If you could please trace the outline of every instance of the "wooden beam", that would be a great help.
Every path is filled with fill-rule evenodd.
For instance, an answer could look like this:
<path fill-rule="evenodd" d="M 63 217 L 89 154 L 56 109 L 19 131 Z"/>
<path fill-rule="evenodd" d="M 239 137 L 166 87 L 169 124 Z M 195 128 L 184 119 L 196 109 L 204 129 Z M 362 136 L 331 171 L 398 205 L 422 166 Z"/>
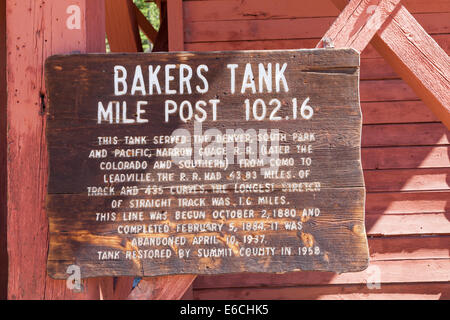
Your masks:
<path fill-rule="evenodd" d="M 106 24 L 106 31 L 110 48 L 112 52 L 142 52 L 143 50 L 137 22 L 136 14 L 132 0 L 105 0 Z"/>
<path fill-rule="evenodd" d="M 83 290 L 80 294 L 68 289 L 65 281 L 49 279 L 46 272 L 48 241 L 48 221 L 44 209 L 47 178 L 47 154 L 45 134 L 45 89 L 43 75 L 43 66 L 46 58 L 51 55 L 75 52 L 89 52 L 93 47 L 104 50 L 104 25 L 96 17 L 102 17 L 102 12 L 87 12 L 91 10 L 101 10 L 103 0 L 46 0 L 30 1 L 6 0 L 6 18 L 7 82 L 8 87 L 6 108 L 7 120 L 7 193 L 8 201 L 7 205 L 8 269 L 8 299 L 86 299 L 98 297 L 98 282 L 94 280 L 83 281 Z"/>
<path fill-rule="evenodd" d="M 152 43 L 154 45 L 156 41 L 156 39 L 158 35 L 158 31 L 154 29 L 152 25 L 144 15 L 135 4 L 133 4 L 135 11 L 137 22 L 139 27 L 142 31 Z"/>
<path fill-rule="evenodd" d="M 372 38 L 370 42 L 382 56 L 391 66 L 425 103 L 445 126 L 450 130 L 450 58 L 446 53 L 422 27 L 404 6 L 400 5 L 392 13 L 387 20 Z M 341 10 L 343 15 L 348 15 L 347 9 L 351 11 L 353 7 L 346 7 L 348 0 L 330 0 Z M 367 37 L 359 32 L 362 40 L 354 39 L 353 43 L 358 43 L 358 49 L 362 51 L 363 44 L 367 42 Z"/>
<path fill-rule="evenodd" d="M 376 37 L 374 37 L 371 43 L 382 56 L 433 112 L 439 120 L 450 130 L 450 58 L 442 48 L 427 33 L 407 10 L 403 5 L 397 12 L 396 12 L 388 26 L 379 31 Z"/>
<path fill-rule="evenodd" d="M 183 5 L 182 0 L 171 0 L 167 2 L 167 6 L 168 14 L 167 12 L 168 22 L 168 39 L 169 51 L 184 51 L 184 35 L 183 12 Z"/>
<path fill-rule="evenodd" d="M 324 47 L 324 41 L 333 43 L 334 47 L 341 48 L 351 47 L 361 53 L 370 42 L 372 38 L 381 27 L 387 19 L 399 6 L 401 0 L 370 0 L 366 1 L 356 0 L 352 0 L 345 8 L 325 34 L 317 46 L 318 47 Z"/>

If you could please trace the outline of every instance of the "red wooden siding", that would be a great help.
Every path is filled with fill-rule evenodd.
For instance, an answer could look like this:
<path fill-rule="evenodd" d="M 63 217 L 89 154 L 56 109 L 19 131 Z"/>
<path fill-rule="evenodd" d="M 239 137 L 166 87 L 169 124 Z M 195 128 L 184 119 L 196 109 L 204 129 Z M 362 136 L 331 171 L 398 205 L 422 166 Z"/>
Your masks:
<path fill-rule="evenodd" d="M 8 266 L 6 242 L 7 229 L 6 228 L 6 216 L 7 212 L 6 197 L 6 184 L 3 182 L 6 181 L 6 158 L 7 160 L 6 153 L 6 0 L 0 0 L 0 299 L 6 299 L 7 295 L 7 274 Z"/>
<path fill-rule="evenodd" d="M 7 112 L 7 156 L 8 162 L 7 189 L 8 203 L 7 228 L 9 260 L 8 265 L 8 299 L 77 299 L 98 298 L 98 280 L 88 280 L 83 283 L 84 288 L 82 293 L 76 293 L 66 288 L 66 282 L 53 280 L 46 275 L 46 266 L 48 243 L 48 223 L 44 209 L 45 187 L 47 179 L 47 158 L 45 134 L 45 119 L 43 111 L 42 97 L 45 92 L 42 70 L 45 58 L 53 54 L 70 53 L 74 51 L 87 52 L 103 50 L 105 43 L 103 0 L 59 0 L 55 1 L 33 0 L 8 0 L 0 2 L 3 6 L 6 1 L 7 19 L 6 23 L 7 75 L 8 86 L 6 111 L 4 103 L 0 104 L 1 120 Z M 78 5 L 81 13 L 80 29 L 70 29 L 66 27 L 68 5 Z M 0 174 L 0 185 L 5 185 L 4 181 Z M 4 64 L 4 59 L 0 59 L 0 69 Z M 0 13 L 0 24 L 5 22 Z"/>
<path fill-rule="evenodd" d="M 450 186 L 450 133 L 406 84 L 379 55 L 370 44 L 361 55 L 361 102 L 363 114 L 362 159 L 367 190 L 366 209 L 366 229 L 368 234 L 371 260 L 369 270 L 360 273 L 342 274 L 311 272 L 299 272 L 280 275 L 272 274 L 241 274 L 210 276 L 198 276 L 193 285 L 193 298 L 200 299 L 353 299 L 401 298 L 450 299 Z M 304 1 L 278 0 L 191 0 L 183 2 L 184 50 L 195 51 L 314 48 L 337 16 L 338 11 L 329 0 Z M 446 52 L 450 53 L 450 2 L 446 0 L 404 0 L 404 5 Z M 380 271 L 382 288 L 370 290 L 366 287 L 372 272 Z"/>

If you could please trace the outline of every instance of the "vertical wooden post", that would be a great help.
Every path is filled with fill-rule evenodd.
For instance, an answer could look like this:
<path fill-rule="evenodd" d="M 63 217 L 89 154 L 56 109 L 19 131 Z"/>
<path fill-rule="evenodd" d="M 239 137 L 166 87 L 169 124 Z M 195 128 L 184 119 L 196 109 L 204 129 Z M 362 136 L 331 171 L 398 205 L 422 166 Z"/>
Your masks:
<path fill-rule="evenodd" d="M 7 235 L 7 231 L 6 216 L 7 212 L 6 199 L 6 181 L 7 177 L 6 162 L 7 157 L 6 154 L 6 93 L 6 0 L 0 0 L 0 300 L 4 300 L 7 296 L 7 278 L 8 264 L 6 243 Z"/>
<path fill-rule="evenodd" d="M 168 26 L 167 19 L 168 21 L 167 12 L 167 2 L 162 2 L 158 1 L 157 3 L 160 11 L 160 28 L 159 28 L 157 37 L 152 52 L 167 52 L 168 50 Z"/>
<path fill-rule="evenodd" d="M 168 0 L 167 2 L 168 34 L 168 41 L 169 51 L 184 51 L 184 34 L 183 13 L 183 9 L 182 0 Z"/>
<path fill-rule="evenodd" d="M 144 300 L 148 299 L 155 300 L 177 300 L 182 298 L 191 286 L 196 277 L 193 275 L 178 275 L 174 276 L 164 276 L 143 278 L 135 289 L 131 293 L 128 297 L 128 299 L 135 300 Z M 184 51 L 184 45 L 183 11 L 182 0 L 168 0 L 167 3 L 167 16 L 166 16 L 168 28 L 168 47 L 169 51 Z M 160 28 L 160 34 L 164 33 Z M 163 10 L 161 10 L 161 14 L 163 14 Z M 162 24 L 164 19 L 162 18 Z"/>
<path fill-rule="evenodd" d="M 86 17 L 85 21 L 86 25 L 86 32 L 85 32 L 87 39 L 86 48 L 86 52 L 104 53 L 106 51 L 105 38 L 106 30 L 105 1 L 101 0 L 96 0 L 92 1 L 86 1 Z"/>
<path fill-rule="evenodd" d="M 105 31 L 102 8 L 102 0 L 6 0 L 7 66 L 7 164 L 7 232 L 8 240 L 7 244 L 9 264 L 8 277 L 8 299 L 81 299 L 98 297 L 98 282 L 85 280 L 83 293 L 75 293 L 67 288 L 65 281 L 51 280 L 46 273 L 46 265 L 48 242 L 48 222 L 44 209 L 47 178 L 47 155 L 45 133 L 45 91 L 43 75 L 43 64 L 49 55 L 76 52 L 103 51 Z"/>

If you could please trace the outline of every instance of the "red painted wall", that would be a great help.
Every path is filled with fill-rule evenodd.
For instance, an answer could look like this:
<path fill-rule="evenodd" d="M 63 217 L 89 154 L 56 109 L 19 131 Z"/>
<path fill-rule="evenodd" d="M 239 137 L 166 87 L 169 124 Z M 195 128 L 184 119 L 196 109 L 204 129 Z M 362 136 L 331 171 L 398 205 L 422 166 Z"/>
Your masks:
<path fill-rule="evenodd" d="M 84 52 L 105 51 L 104 11 L 104 0 L 35 0 L 31 1 L 13 0 L 6 0 L 7 19 L 6 23 L 7 37 L 6 41 L 7 59 L 7 100 L 6 107 L 7 139 L 7 182 L 8 212 L 7 216 L 8 279 L 8 299 L 79 299 L 98 298 L 98 279 L 83 282 L 84 292 L 77 294 L 66 288 L 66 282 L 54 280 L 47 276 L 46 267 L 48 244 L 48 223 L 44 208 L 45 202 L 47 171 L 47 155 L 45 133 L 45 116 L 42 111 L 41 96 L 46 93 L 43 77 L 43 67 L 46 57 L 55 54 L 71 53 L 75 51 Z M 66 22 L 72 12 L 68 6 L 78 5 L 80 16 L 79 28 L 68 28 Z M 1 110 L 5 116 L 4 104 Z"/>
<path fill-rule="evenodd" d="M 193 297 L 199 299 L 221 299 L 264 298 L 268 299 L 379 298 L 450 298 L 450 191 L 449 132 L 380 57 L 370 45 L 362 54 L 361 95 L 364 122 L 362 155 L 367 188 L 366 223 L 371 253 L 371 268 L 368 272 L 338 275 L 330 273 L 303 272 L 280 275 L 271 274 L 251 275 L 242 274 L 198 277 L 193 287 Z M 9 167 L 8 205 L 9 299 L 75 299 L 96 298 L 91 292 L 98 293 L 98 281 L 85 281 L 86 291 L 78 295 L 66 290 L 64 282 L 49 279 L 45 272 L 47 242 L 46 233 L 47 223 L 43 206 L 46 171 L 45 140 L 42 134 L 45 121 L 40 113 L 40 93 L 44 91 L 42 77 L 42 63 L 48 55 L 74 51 L 100 51 L 104 45 L 104 32 L 101 28 L 103 15 L 102 0 L 38 0 L 34 1 L 0 0 L 0 226 L 6 228 L 5 193 L 6 170 L 4 162 L 8 151 Z M 337 11 L 328 0 L 303 1 L 283 0 L 190 0 L 172 2 L 183 6 L 182 17 L 169 26 L 169 40 L 173 48 L 197 51 L 243 49 L 282 49 L 314 47 L 335 18 Z M 404 0 L 405 4 L 426 29 L 446 51 L 450 53 L 450 4 L 448 0 Z M 62 18 L 69 3 L 78 3 L 86 14 L 87 23 L 81 33 L 64 29 Z M 6 231 L 2 229 L 0 233 L 0 296 L 5 293 L 4 273 L 6 269 L 5 242 Z M 381 276 L 381 289 L 372 291 L 366 285 L 378 271 Z M 17 77 L 8 77 L 8 104 L 5 97 L 6 65 L 5 49 L 8 54 L 8 72 Z M 5 2 L 8 7 L 8 22 L 4 19 Z M 5 26 L 8 30 L 8 44 L 5 48 Z M 9 128 L 6 143 L 6 124 Z"/>
<path fill-rule="evenodd" d="M 366 230 L 369 238 L 370 256 L 370 268 L 364 272 L 338 275 L 333 273 L 301 272 L 279 275 L 271 274 L 199 276 L 194 283 L 194 297 L 198 299 L 273 299 L 422 298 L 439 299 L 450 298 L 450 261 L 449 257 L 450 239 L 450 133 L 434 116 L 375 50 L 369 45 L 361 56 L 361 102 L 363 114 L 362 158 L 367 191 L 366 208 Z M 338 11 L 329 0 L 306 1 L 272 0 L 190 0 L 183 2 L 184 37 L 184 50 L 194 51 L 313 48 L 336 18 Z M 446 52 L 450 52 L 450 2 L 443 0 L 422 1 L 418 0 L 406 0 L 402 2 Z M 369 289 L 365 283 L 377 280 L 377 272 L 381 277 L 381 289 Z"/>
<path fill-rule="evenodd" d="M 0 0 L 0 299 L 5 299 L 7 295 L 7 275 L 8 265 L 6 243 L 7 228 L 6 219 L 7 206 L 6 203 L 6 126 L 6 0 Z"/>

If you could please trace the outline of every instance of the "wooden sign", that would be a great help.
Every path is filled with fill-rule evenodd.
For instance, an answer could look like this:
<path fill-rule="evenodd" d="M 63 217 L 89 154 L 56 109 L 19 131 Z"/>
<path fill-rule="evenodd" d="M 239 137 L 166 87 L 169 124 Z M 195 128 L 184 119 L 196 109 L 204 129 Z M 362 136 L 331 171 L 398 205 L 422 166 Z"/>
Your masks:
<path fill-rule="evenodd" d="M 48 272 L 53 278 L 68 278 L 67 268 L 73 265 L 79 266 L 82 278 L 100 276 L 150 276 L 176 274 L 205 274 L 247 272 L 281 272 L 304 270 L 350 272 L 364 270 L 369 262 L 364 223 L 365 190 L 360 158 L 361 130 L 362 121 L 359 100 L 359 55 L 351 49 L 315 49 L 311 50 L 220 52 L 202 53 L 102 54 L 52 56 L 46 62 L 46 84 L 48 92 L 47 129 L 49 176 L 46 208 L 50 227 L 50 245 L 48 259 Z"/>

